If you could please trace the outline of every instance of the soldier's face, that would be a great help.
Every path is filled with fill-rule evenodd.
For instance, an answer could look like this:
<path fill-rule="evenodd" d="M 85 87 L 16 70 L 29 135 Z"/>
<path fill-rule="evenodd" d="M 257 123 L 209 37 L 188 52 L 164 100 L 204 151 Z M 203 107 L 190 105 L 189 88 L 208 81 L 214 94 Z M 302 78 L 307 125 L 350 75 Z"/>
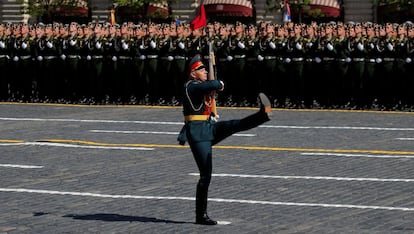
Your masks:
<path fill-rule="evenodd" d="M 208 73 L 206 69 L 205 68 L 201 68 L 203 69 L 193 70 L 191 73 L 191 77 L 192 75 L 193 79 L 198 80 L 202 82 L 206 81 L 207 79 L 207 75 Z"/>

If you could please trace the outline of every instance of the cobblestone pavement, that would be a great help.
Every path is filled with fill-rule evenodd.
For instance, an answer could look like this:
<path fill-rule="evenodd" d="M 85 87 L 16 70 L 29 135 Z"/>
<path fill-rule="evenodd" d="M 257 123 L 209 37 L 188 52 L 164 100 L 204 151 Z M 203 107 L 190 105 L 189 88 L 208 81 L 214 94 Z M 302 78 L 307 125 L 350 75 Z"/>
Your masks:
<path fill-rule="evenodd" d="M 213 177 L 209 195 L 209 215 L 221 223 L 216 226 L 194 225 L 194 199 L 197 180 L 197 169 L 188 146 L 178 146 L 176 136 L 182 125 L 181 107 L 117 106 L 85 106 L 0 103 L 0 233 L 255 233 L 414 233 L 414 127 L 413 113 L 389 112 L 290 110 L 274 110 L 272 120 L 259 127 L 230 137 L 215 147 L 213 155 Z M 246 108 L 218 108 L 222 120 L 244 117 L 257 110 Z"/>

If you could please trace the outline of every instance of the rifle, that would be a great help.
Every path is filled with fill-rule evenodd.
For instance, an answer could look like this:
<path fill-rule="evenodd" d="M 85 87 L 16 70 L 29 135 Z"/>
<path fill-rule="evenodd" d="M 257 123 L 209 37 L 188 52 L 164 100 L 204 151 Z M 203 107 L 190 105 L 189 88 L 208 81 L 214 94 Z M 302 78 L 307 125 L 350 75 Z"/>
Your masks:
<path fill-rule="evenodd" d="M 210 80 L 214 80 L 216 79 L 215 58 L 213 47 L 213 42 L 211 41 L 208 42 L 209 48 L 209 57 L 208 55 L 209 61 L 209 68 L 208 79 Z M 212 113 L 214 114 L 214 118 L 216 121 L 219 117 L 218 112 L 217 114 L 216 99 L 216 91 L 214 91 L 211 93 L 212 103 Z"/>

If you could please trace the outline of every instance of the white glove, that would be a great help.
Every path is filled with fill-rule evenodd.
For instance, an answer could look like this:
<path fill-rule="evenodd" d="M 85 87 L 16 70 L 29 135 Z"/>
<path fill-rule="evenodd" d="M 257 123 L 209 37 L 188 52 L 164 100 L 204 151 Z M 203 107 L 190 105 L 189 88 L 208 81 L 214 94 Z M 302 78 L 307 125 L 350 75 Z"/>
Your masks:
<path fill-rule="evenodd" d="M 142 55 L 139 57 L 141 60 L 145 60 L 146 56 L 144 55 Z"/>
<path fill-rule="evenodd" d="M 321 63 L 321 61 L 322 61 L 320 57 L 315 57 L 314 60 L 316 63 Z"/>
<path fill-rule="evenodd" d="M 5 43 L 2 41 L 0 41 L 0 48 L 5 48 Z"/>
<path fill-rule="evenodd" d="M 65 60 L 66 58 L 66 56 L 67 55 L 63 54 L 60 56 L 62 60 Z"/>
<path fill-rule="evenodd" d="M 327 49 L 331 51 L 334 49 L 334 48 L 331 43 L 328 43 L 327 45 Z"/>
<path fill-rule="evenodd" d="M 297 48 L 295 49 L 302 50 L 302 45 L 300 43 L 296 43 L 295 47 Z"/>
<path fill-rule="evenodd" d="M 102 43 L 100 42 L 96 42 L 95 46 L 97 49 L 101 49 L 102 45 Z"/>
<path fill-rule="evenodd" d="M 49 41 L 47 41 L 46 45 L 48 48 L 52 48 L 53 46 L 53 44 Z M 22 46 L 23 48 L 23 45 Z"/>
<path fill-rule="evenodd" d="M 245 45 L 241 42 L 239 41 L 237 45 L 238 45 L 239 48 L 244 49 L 245 47 Z"/>
<path fill-rule="evenodd" d="M 122 42 L 122 47 L 125 51 L 126 50 L 129 48 L 128 44 L 127 44 L 124 42 Z"/>
<path fill-rule="evenodd" d="M 312 44 L 314 43 L 311 42 L 307 43 L 308 48 L 309 47 L 312 47 L 314 45 Z"/>
<path fill-rule="evenodd" d="M 117 57 L 116 56 L 112 56 L 112 61 L 115 61 L 113 62 L 117 61 Z"/>
<path fill-rule="evenodd" d="M 291 61 L 291 59 L 289 58 L 285 58 L 285 60 L 283 60 L 287 63 L 290 63 Z"/>
<path fill-rule="evenodd" d="M 264 57 L 260 55 L 257 56 L 258 61 L 263 61 L 264 59 Z"/>
<path fill-rule="evenodd" d="M 364 49 L 364 45 L 362 43 L 358 43 L 357 46 L 357 48 L 361 51 L 365 50 Z"/>
<path fill-rule="evenodd" d="M 269 46 L 273 49 L 277 48 L 276 47 L 274 43 L 273 42 L 269 42 Z"/>
<path fill-rule="evenodd" d="M 409 57 L 408 56 L 405 60 L 406 63 L 411 63 L 412 61 L 413 60 Z"/>
<path fill-rule="evenodd" d="M 76 41 L 74 40 L 70 40 L 69 44 L 72 46 L 74 46 L 76 43 Z"/>
<path fill-rule="evenodd" d="M 155 42 L 151 40 L 150 45 L 153 49 L 154 48 L 156 47 L 156 43 Z"/>
<path fill-rule="evenodd" d="M 224 89 L 224 82 L 220 80 L 219 82 L 221 83 L 222 87 L 223 88 L 219 89 L 219 91 L 223 91 Z"/>
<path fill-rule="evenodd" d="M 344 60 L 348 63 L 349 63 L 353 60 L 349 57 L 348 57 Z"/>
<path fill-rule="evenodd" d="M 393 46 L 391 43 L 388 43 L 387 46 L 388 50 L 392 51 L 394 47 Z"/>
<path fill-rule="evenodd" d="M 227 58 L 227 61 L 232 61 L 233 59 L 233 57 L 231 56 L 227 56 L 226 60 Z"/>
<path fill-rule="evenodd" d="M 14 56 L 13 59 L 13 61 L 17 62 L 18 60 L 19 62 L 19 57 L 18 56 Z"/>
<path fill-rule="evenodd" d="M 141 44 L 139 47 L 142 51 L 145 47 L 144 46 L 144 45 Z"/>
<path fill-rule="evenodd" d="M 179 41 L 178 46 L 180 49 L 184 49 L 185 47 L 183 43 L 181 41 L 180 43 Z"/>
<path fill-rule="evenodd" d="M 380 58 L 376 58 L 375 62 L 376 60 L 376 63 L 381 63 L 382 61 L 382 59 Z"/>
<path fill-rule="evenodd" d="M 89 62 L 91 59 L 92 59 L 90 55 L 87 55 L 86 58 Z"/>
<path fill-rule="evenodd" d="M 21 46 L 24 50 L 25 49 L 27 48 L 27 43 L 23 42 Z"/>
<path fill-rule="evenodd" d="M 369 45 L 371 49 L 375 49 L 373 48 L 375 47 L 373 43 L 370 43 Z"/>
<path fill-rule="evenodd" d="M 169 61 L 173 61 L 174 59 L 174 57 L 172 56 L 167 56 L 167 60 Z"/>
<path fill-rule="evenodd" d="M 37 58 L 35 58 L 39 61 L 42 61 L 43 59 L 43 57 L 41 56 L 37 56 Z"/>

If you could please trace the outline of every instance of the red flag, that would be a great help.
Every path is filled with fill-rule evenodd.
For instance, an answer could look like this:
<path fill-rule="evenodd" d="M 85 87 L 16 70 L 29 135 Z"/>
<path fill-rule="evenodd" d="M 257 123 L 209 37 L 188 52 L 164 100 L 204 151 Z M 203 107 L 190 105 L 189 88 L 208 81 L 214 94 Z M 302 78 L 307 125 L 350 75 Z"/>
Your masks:
<path fill-rule="evenodd" d="M 205 13 L 205 9 L 203 4 L 201 4 L 199 12 L 199 15 L 194 18 L 190 25 L 192 30 L 194 30 L 203 27 L 207 25 L 206 15 Z"/>

